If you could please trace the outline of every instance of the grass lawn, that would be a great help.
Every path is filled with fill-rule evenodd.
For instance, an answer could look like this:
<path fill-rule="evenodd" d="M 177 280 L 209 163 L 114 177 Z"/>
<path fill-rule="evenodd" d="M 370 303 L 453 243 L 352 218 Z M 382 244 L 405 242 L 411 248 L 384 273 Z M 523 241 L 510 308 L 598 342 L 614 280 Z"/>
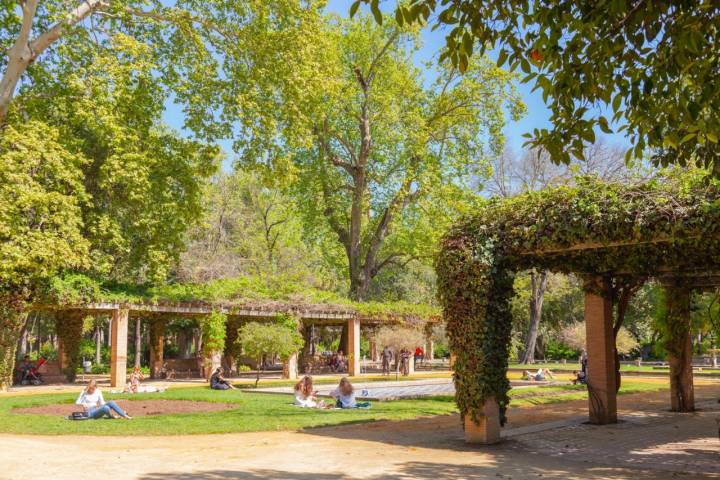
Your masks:
<path fill-rule="evenodd" d="M 115 420 L 104 420 L 70 421 L 54 415 L 12 414 L 11 409 L 61 403 L 73 403 L 77 394 L 51 394 L 31 396 L 19 396 L 0 398 L 0 433 L 60 435 L 65 434 L 88 435 L 162 435 L 203 434 L 287 430 L 384 420 L 404 420 L 430 416 L 451 414 L 457 411 L 453 398 L 448 396 L 431 397 L 424 399 L 373 402 L 370 410 L 316 410 L 296 408 L 291 405 L 292 397 L 288 395 L 261 394 L 237 391 L 212 391 L 206 388 L 190 387 L 169 390 L 162 394 L 138 394 L 134 396 L 105 394 L 107 399 L 167 399 L 222 402 L 235 404 L 237 408 L 216 412 L 206 412 L 137 417 L 131 421 Z M 534 387 L 511 390 L 511 406 L 519 407 L 586 399 L 587 395 L 583 386 L 562 386 Z M 621 394 L 661 390 L 667 388 L 667 384 L 642 382 L 624 382 Z"/>
<path fill-rule="evenodd" d="M 569 361 L 565 364 L 559 363 L 536 364 L 530 365 L 514 363 L 509 364 L 509 369 L 520 369 L 533 371 L 540 367 L 552 370 L 563 370 L 568 371 L 579 370 L 580 368 L 579 362 L 575 361 Z M 669 367 L 664 367 L 658 368 L 657 366 L 647 365 L 643 365 L 639 366 L 635 365 L 622 364 L 620 370 L 623 372 L 645 372 L 665 373 L 669 372 Z M 709 373 L 720 373 L 720 369 L 714 369 L 704 366 L 702 372 Z"/>

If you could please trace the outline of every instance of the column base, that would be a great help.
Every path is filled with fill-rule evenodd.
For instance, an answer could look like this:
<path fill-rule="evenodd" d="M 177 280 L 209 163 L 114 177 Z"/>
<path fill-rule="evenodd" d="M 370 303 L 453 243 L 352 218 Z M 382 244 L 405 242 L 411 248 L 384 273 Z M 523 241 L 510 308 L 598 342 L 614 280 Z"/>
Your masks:
<path fill-rule="evenodd" d="M 501 430 L 500 420 L 499 407 L 494 397 L 485 401 L 482 412 L 479 412 L 478 417 L 479 423 L 475 423 L 469 414 L 465 416 L 464 424 L 465 438 L 466 443 L 486 445 L 497 443 L 501 441 L 500 428 Z"/>

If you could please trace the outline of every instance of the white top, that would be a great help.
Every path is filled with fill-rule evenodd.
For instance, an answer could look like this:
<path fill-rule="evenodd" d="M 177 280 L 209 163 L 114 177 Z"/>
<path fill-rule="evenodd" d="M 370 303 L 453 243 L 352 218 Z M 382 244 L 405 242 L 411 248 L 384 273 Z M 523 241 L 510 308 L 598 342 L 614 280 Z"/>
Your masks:
<path fill-rule="evenodd" d="M 309 408 L 313 408 L 317 407 L 317 403 L 312 396 L 305 397 L 302 392 L 295 390 L 295 400 L 294 405 Z"/>
<path fill-rule="evenodd" d="M 354 392 L 348 395 L 343 394 L 338 387 L 333 391 L 330 394 L 332 397 L 341 402 L 342 408 L 355 408 L 357 406 Z"/>
<path fill-rule="evenodd" d="M 98 405 L 98 401 L 101 406 L 105 404 L 104 398 L 100 389 L 96 388 L 93 394 L 89 394 L 84 390 L 79 396 L 75 403 L 77 405 L 81 405 L 87 409 L 99 406 Z"/>

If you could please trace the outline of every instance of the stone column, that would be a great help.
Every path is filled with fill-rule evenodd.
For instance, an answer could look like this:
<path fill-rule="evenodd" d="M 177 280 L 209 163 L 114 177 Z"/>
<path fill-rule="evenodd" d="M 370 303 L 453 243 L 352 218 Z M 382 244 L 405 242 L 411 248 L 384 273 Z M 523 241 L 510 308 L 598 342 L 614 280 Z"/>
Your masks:
<path fill-rule="evenodd" d="M 155 319 L 149 324 L 150 330 L 149 360 L 150 374 L 150 378 L 155 379 L 161 378 L 161 374 L 164 363 L 164 348 L 165 338 L 166 320 Z"/>
<path fill-rule="evenodd" d="M 379 359 L 379 355 L 377 343 L 373 336 L 371 337 L 369 341 L 370 359 L 372 362 L 377 362 Z"/>
<path fill-rule="evenodd" d="M 125 387 L 127 374 L 127 352 L 128 330 L 128 323 L 129 311 L 126 309 L 117 309 L 112 311 L 111 346 L 111 387 L 122 389 Z"/>
<path fill-rule="evenodd" d="M 501 427 L 500 422 L 499 405 L 494 397 L 490 397 L 485 402 L 481 410 L 477 414 L 478 423 L 475 423 L 470 413 L 465 415 L 464 426 L 465 439 L 466 443 L 481 444 L 492 444 L 497 443 L 501 440 L 500 431 Z"/>
<path fill-rule="evenodd" d="M 303 347 L 300 358 L 300 362 L 299 368 L 302 373 L 310 373 L 314 354 L 313 351 L 313 328 L 312 324 L 306 324 L 301 327 L 301 331 L 304 341 Z"/>
<path fill-rule="evenodd" d="M 347 356 L 348 362 L 348 374 L 351 376 L 356 376 L 360 374 L 360 320 L 356 318 L 348 320 L 347 324 L 348 338 L 347 344 L 348 348 Z"/>
<path fill-rule="evenodd" d="M 429 339 L 427 343 L 427 349 L 425 352 L 425 356 L 426 360 L 434 360 L 434 344 L 433 340 Z"/>
<path fill-rule="evenodd" d="M 590 423 L 597 424 L 608 424 L 617 422 L 617 403 L 616 399 L 617 385 L 615 366 L 615 350 L 613 330 L 613 305 L 609 295 L 609 280 L 600 278 L 586 284 L 585 304 L 586 337 L 588 360 L 588 371 L 587 376 L 589 399 L 589 413 Z"/>
<path fill-rule="evenodd" d="M 287 360 L 283 361 L 283 371 L 282 378 L 287 379 L 298 379 L 298 353 L 293 353 Z"/>
<path fill-rule="evenodd" d="M 690 289 L 665 284 L 665 289 L 667 338 L 665 342 L 665 346 L 668 352 L 668 360 L 670 368 L 671 410 L 677 412 L 694 412 L 694 391 L 692 365 L 692 352 L 690 306 L 690 300 L 691 293 Z"/>

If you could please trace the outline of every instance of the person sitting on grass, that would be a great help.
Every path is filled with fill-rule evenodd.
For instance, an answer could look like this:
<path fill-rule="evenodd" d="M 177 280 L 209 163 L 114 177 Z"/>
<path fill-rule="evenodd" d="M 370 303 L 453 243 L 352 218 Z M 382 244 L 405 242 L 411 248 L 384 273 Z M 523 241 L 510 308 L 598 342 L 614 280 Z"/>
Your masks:
<path fill-rule="evenodd" d="M 585 384 L 587 383 L 586 379 L 586 375 L 584 371 L 577 372 L 579 371 L 573 371 L 573 375 L 574 379 L 573 378 L 572 382 L 574 385 L 581 384 Z"/>
<path fill-rule="evenodd" d="M 128 388 L 128 393 L 139 393 L 140 381 L 145 379 L 139 367 L 135 367 L 130 377 L 130 382 Z"/>
<path fill-rule="evenodd" d="M 321 400 L 317 401 L 317 391 L 314 390 L 313 385 L 313 381 L 311 376 L 305 376 L 294 386 L 295 400 L 294 405 L 307 408 L 325 408 L 325 402 Z"/>
<path fill-rule="evenodd" d="M 219 366 L 213 374 L 210 379 L 210 385 L 211 389 L 222 390 L 235 389 L 235 387 L 227 380 L 223 376 L 223 368 Z"/>
<path fill-rule="evenodd" d="M 355 396 L 353 387 L 347 377 L 343 377 L 340 381 L 339 386 L 329 394 L 336 400 L 336 408 L 341 408 L 345 409 L 350 408 L 367 408 L 370 406 L 369 402 L 357 402 Z"/>
<path fill-rule="evenodd" d="M 88 418 L 95 419 L 104 417 L 113 418 L 117 418 L 115 415 L 128 420 L 133 418 L 124 411 L 113 401 L 105 402 L 102 393 L 98 387 L 95 380 L 91 380 L 86 387 L 81 393 L 75 403 L 82 406 Z"/>

